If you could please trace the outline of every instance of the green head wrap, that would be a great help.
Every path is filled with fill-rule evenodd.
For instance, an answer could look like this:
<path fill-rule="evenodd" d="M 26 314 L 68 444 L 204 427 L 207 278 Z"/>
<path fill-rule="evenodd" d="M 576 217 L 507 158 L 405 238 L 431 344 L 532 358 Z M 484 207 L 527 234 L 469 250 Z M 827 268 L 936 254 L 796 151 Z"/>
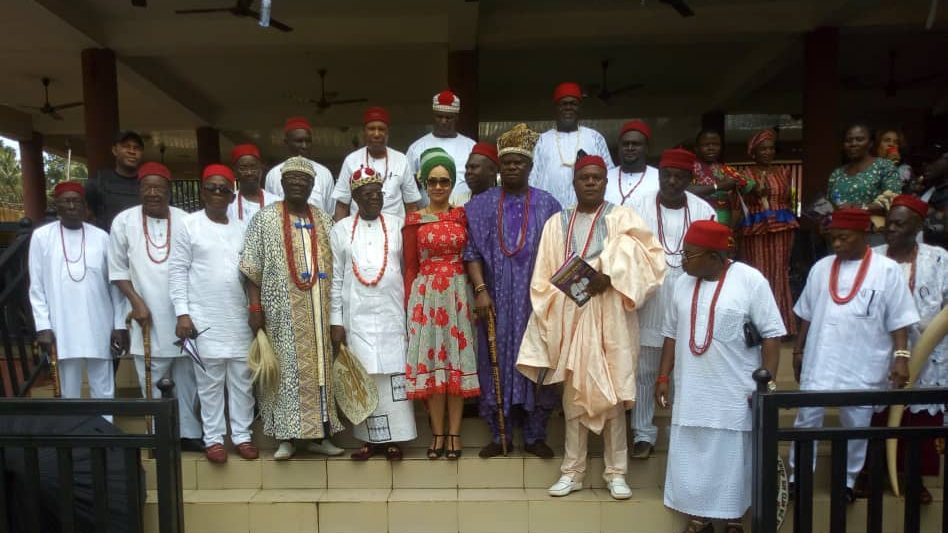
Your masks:
<path fill-rule="evenodd" d="M 456 183 L 456 170 L 455 163 L 451 156 L 444 150 L 436 147 L 427 149 L 421 154 L 420 160 L 419 180 L 423 188 L 427 186 L 427 180 L 431 171 L 436 167 L 442 166 L 448 171 L 453 188 Z"/>

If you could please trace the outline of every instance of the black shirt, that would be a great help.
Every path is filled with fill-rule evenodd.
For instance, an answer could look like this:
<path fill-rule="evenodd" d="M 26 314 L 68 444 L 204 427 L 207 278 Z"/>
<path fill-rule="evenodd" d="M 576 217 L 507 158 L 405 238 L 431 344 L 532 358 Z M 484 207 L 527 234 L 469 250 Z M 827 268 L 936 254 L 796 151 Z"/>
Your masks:
<path fill-rule="evenodd" d="M 119 174 L 113 169 L 105 169 L 98 172 L 96 176 L 89 179 L 86 186 L 86 196 L 88 205 L 94 215 L 94 224 L 108 232 L 115 215 L 129 208 L 140 204 L 139 193 L 139 184 L 136 176 L 124 176 Z"/>

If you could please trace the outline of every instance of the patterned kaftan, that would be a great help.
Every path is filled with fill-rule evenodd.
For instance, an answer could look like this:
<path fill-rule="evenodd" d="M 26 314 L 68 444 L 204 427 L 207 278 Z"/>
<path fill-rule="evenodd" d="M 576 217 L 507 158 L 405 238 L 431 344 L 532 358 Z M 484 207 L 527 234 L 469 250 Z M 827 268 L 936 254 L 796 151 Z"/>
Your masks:
<path fill-rule="evenodd" d="M 327 437 L 326 424 L 330 434 L 343 430 L 337 414 L 331 383 L 331 345 L 329 333 L 329 303 L 332 272 L 332 257 L 329 242 L 331 218 L 317 207 L 309 206 L 316 228 L 318 265 L 309 265 L 312 243 L 307 229 L 296 227 L 301 220 L 292 216 L 290 232 L 291 245 L 299 277 L 307 270 L 320 278 L 309 291 L 300 290 L 291 279 L 284 240 L 284 205 L 282 201 L 267 206 L 254 216 L 247 230 L 240 266 L 242 273 L 261 288 L 261 301 L 266 319 L 266 331 L 279 362 L 279 385 L 277 389 L 258 392 L 265 433 L 280 440 L 322 438 Z"/>
<path fill-rule="evenodd" d="M 479 392 L 471 308 L 470 303 L 473 299 L 461 257 L 467 242 L 466 219 L 464 208 L 452 208 L 449 212 L 421 215 L 417 212 L 409 213 L 405 225 L 405 280 L 408 297 L 407 320 L 409 339 L 406 368 L 407 394 L 410 399 L 424 399 L 431 395 L 444 393 L 466 397 L 478 396 Z"/>

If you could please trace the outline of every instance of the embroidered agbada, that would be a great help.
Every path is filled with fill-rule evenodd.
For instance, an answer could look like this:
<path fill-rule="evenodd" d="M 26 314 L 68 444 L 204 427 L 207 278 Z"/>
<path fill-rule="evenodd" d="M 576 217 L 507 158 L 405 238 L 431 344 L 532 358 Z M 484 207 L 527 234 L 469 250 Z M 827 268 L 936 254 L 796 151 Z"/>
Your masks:
<path fill-rule="evenodd" d="M 529 379 L 536 381 L 541 369 L 550 369 L 544 380 L 545 385 L 562 382 L 575 392 L 575 397 L 564 400 L 567 420 L 578 418 L 589 430 L 599 433 L 617 405 L 631 406 L 635 399 L 635 372 L 639 342 L 637 310 L 657 289 L 665 274 L 664 254 L 656 239 L 639 216 L 629 209 L 607 204 L 593 232 L 586 260 L 593 268 L 611 277 L 612 287 L 580 307 L 551 283 L 550 279 L 566 258 L 566 247 L 577 254 L 581 251 L 588 232 L 577 226 L 572 243 L 566 243 L 567 226 L 574 209 L 567 209 L 549 219 L 544 227 L 531 285 L 532 312 L 519 353 L 516 367 Z"/>
<path fill-rule="evenodd" d="M 330 170 L 325 166 L 308 158 L 304 158 L 311 164 L 315 172 L 313 188 L 309 197 L 308 203 L 328 213 L 334 213 L 335 201 L 332 197 L 334 186 L 334 181 Z M 282 184 L 282 175 L 283 163 L 280 163 L 269 170 L 266 175 L 263 188 L 278 199 L 282 199 L 284 195 Z M 269 204 L 265 200 L 265 206 Z M 235 197 L 234 203 L 238 202 Z"/>
<path fill-rule="evenodd" d="M 613 168 L 614 164 L 604 137 L 598 131 L 580 125 L 577 130 L 570 132 L 559 132 L 555 128 L 542 133 L 534 149 L 533 166 L 529 179 L 531 186 L 547 191 L 566 209 L 576 204 L 576 196 L 573 188 L 574 166 L 577 153 L 580 149 L 590 155 L 597 155 L 603 158 L 608 168 Z"/>
<path fill-rule="evenodd" d="M 367 147 L 362 147 L 349 154 L 344 160 L 341 166 L 338 179 L 332 194 L 333 200 L 349 205 L 351 214 L 355 214 L 358 210 L 358 206 L 351 201 L 350 178 L 355 171 L 361 167 L 370 167 L 384 178 L 383 189 L 384 200 L 382 212 L 386 214 L 393 215 L 404 219 L 406 215 L 405 204 L 418 202 L 422 198 L 408 163 L 406 156 L 400 152 L 391 148 L 386 148 L 386 156 L 382 158 L 376 158 L 368 154 Z"/>
<path fill-rule="evenodd" d="M 401 264 L 403 250 L 402 237 L 403 220 L 394 216 L 383 216 L 371 221 L 360 219 L 353 228 L 354 215 L 341 220 L 332 229 L 330 237 L 334 275 L 331 287 L 331 305 L 330 324 L 345 327 L 347 345 L 376 383 L 379 394 L 379 405 L 366 420 L 354 427 L 354 435 L 360 440 L 371 443 L 413 440 L 416 436 L 413 403 L 407 399 L 405 377 L 407 341 L 403 278 Z M 375 286 L 367 286 L 356 278 L 353 262 L 365 282 L 375 281 L 384 265 L 384 272 Z M 384 255 L 386 236 L 388 256 Z M 383 231 L 381 218 L 386 223 Z"/>
<path fill-rule="evenodd" d="M 265 190 L 261 188 L 259 194 L 262 195 L 263 205 L 255 201 L 239 196 L 235 197 L 232 203 L 228 206 L 227 213 L 227 217 L 238 222 L 244 231 L 246 229 L 254 215 L 264 207 L 282 199 L 282 196 Z"/>
<path fill-rule="evenodd" d="M 492 188 L 473 198 L 466 206 L 469 241 L 464 253 L 464 261 L 481 261 L 485 281 L 494 302 L 496 317 L 496 346 L 505 418 L 508 422 L 507 435 L 512 435 L 511 423 L 516 417 L 511 417 L 511 409 L 518 406 L 526 412 L 523 422 L 526 443 L 545 440 L 547 419 L 550 411 L 558 402 L 555 387 L 541 387 L 538 394 L 534 385 L 515 369 L 515 365 L 520 346 L 532 309 L 530 301 L 530 281 L 537 255 L 541 235 L 545 222 L 562 209 L 559 204 L 548 192 L 529 187 L 528 219 L 524 236 L 523 216 L 527 195 L 505 194 L 503 205 L 503 228 L 499 227 L 498 212 L 502 189 Z M 497 402 L 484 323 L 479 325 L 479 338 L 477 362 L 481 393 L 479 401 L 480 415 L 491 427 L 495 442 L 499 442 L 499 430 L 496 416 Z M 500 245 L 501 237 L 508 252 L 516 250 L 522 236 L 524 248 L 511 256 L 506 255 Z"/>
<path fill-rule="evenodd" d="M 343 429 L 338 417 L 333 397 L 330 369 L 332 353 L 329 332 L 329 296 L 333 272 L 329 236 L 332 221 L 324 211 L 310 207 L 310 212 L 315 223 L 316 243 L 312 243 L 307 229 L 295 227 L 299 219 L 291 215 L 291 252 L 296 259 L 298 278 L 306 271 L 319 278 L 309 291 L 299 289 L 291 277 L 283 232 L 284 203 L 280 201 L 266 207 L 253 218 L 247 230 L 240 265 L 241 272 L 260 287 L 262 305 L 266 319 L 266 330 L 279 362 L 280 380 L 275 390 L 261 391 L 258 395 L 265 433 L 281 440 L 326 437 Z M 318 265 L 309 264 L 313 245 L 318 246 Z"/>
<path fill-rule="evenodd" d="M 431 132 L 411 143 L 406 153 L 411 176 L 416 176 L 420 168 L 420 157 L 427 149 L 438 147 L 446 151 L 456 163 L 456 180 L 449 199 L 450 204 L 454 206 L 464 205 L 471 198 L 471 192 L 465 181 L 465 171 L 464 164 L 467 160 L 475 144 L 474 140 L 459 133 L 454 137 L 437 137 Z"/>

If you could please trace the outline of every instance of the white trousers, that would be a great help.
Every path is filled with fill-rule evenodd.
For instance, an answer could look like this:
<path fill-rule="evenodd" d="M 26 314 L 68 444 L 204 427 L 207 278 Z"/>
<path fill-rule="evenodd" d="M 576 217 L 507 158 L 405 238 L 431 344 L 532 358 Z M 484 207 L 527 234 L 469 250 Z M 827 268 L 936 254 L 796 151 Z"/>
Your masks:
<path fill-rule="evenodd" d="M 628 457 L 627 437 L 624 410 L 621 405 L 617 405 L 611 417 L 605 423 L 602 433 L 604 448 L 603 456 L 605 465 L 603 477 L 607 482 L 616 477 L 625 475 L 627 471 Z M 561 473 L 568 476 L 577 481 L 582 481 L 585 475 L 588 451 L 588 439 L 589 429 L 580 422 L 581 416 L 565 421 L 565 444 L 564 457 L 561 467 Z"/>
<path fill-rule="evenodd" d="M 59 380 L 63 398 L 81 398 L 81 392 L 83 380 L 83 368 L 87 373 L 91 399 L 114 399 L 114 372 L 112 359 L 94 358 L 71 358 L 58 360 Z"/>
<path fill-rule="evenodd" d="M 847 463 L 847 487 L 852 488 L 859 473 L 864 465 L 867 449 L 867 440 L 850 440 L 848 444 Z M 839 416 L 841 425 L 846 428 L 870 427 L 873 410 L 872 406 L 856 406 L 854 407 L 839 407 Z M 800 408 L 794 423 L 795 428 L 807 428 L 822 427 L 825 409 L 821 407 L 810 407 L 808 408 Z M 792 482 L 795 462 L 794 448 L 791 448 L 789 459 L 790 478 Z M 813 467 L 815 471 L 816 464 L 816 442 L 814 442 Z"/>
<path fill-rule="evenodd" d="M 198 414 L 199 409 L 194 370 L 194 365 L 189 357 L 151 357 L 152 377 L 152 398 L 161 399 L 161 393 L 157 386 L 159 380 L 165 377 L 171 378 L 174 382 L 173 395 L 177 398 L 179 407 L 180 437 L 190 439 L 201 438 L 202 433 L 201 424 Z M 140 355 L 134 355 L 135 365 L 143 395 L 145 398 L 145 372 L 144 357 Z"/>
<path fill-rule="evenodd" d="M 655 408 L 654 391 L 660 365 L 662 348 L 658 347 L 641 346 L 640 349 L 636 374 L 636 402 L 629 414 L 630 424 L 633 429 L 633 442 L 647 442 L 654 446 L 657 440 L 658 429 L 653 422 Z M 667 398 L 670 403 L 672 398 Z"/>
<path fill-rule="evenodd" d="M 245 358 L 204 358 L 206 371 L 195 365 L 194 370 L 201 410 L 205 447 L 215 444 L 224 444 L 224 438 L 227 432 L 227 422 L 224 410 L 226 389 L 227 409 L 231 431 L 231 441 L 236 445 L 251 441 L 251 426 L 253 419 L 254 400 L 251 375 Z"/>

